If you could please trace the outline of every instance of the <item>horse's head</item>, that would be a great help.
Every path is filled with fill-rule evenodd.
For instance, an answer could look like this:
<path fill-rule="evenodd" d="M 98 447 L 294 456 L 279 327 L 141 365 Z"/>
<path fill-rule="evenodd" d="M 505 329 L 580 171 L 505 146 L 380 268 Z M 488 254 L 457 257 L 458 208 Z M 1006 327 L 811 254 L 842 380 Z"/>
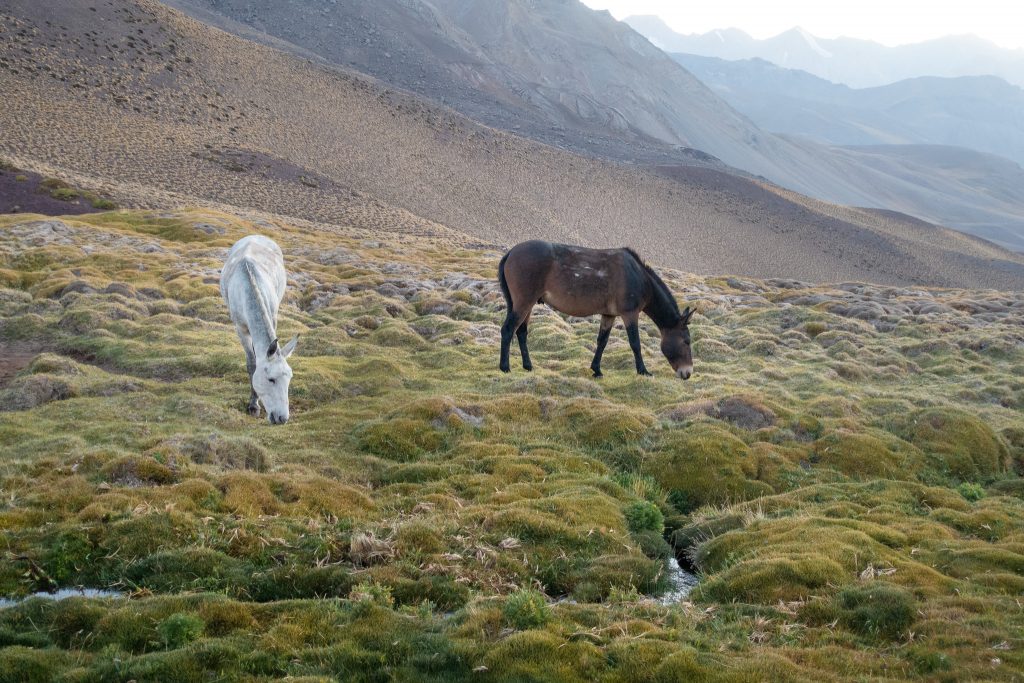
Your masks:
<path fill-rule="evenodd" d="M 257 357 L 256 369 L 252 376 L 252 386 L 265 410 L 270 424 L 285 424 L 289 418 L 289 385 L 293 373 L 286 359 L 294 352 L 298 340 L 297 335 L 283 347 L 279 346 L 278 340 L 274 340 L 264 357 Z"/>
<path fill-rule="evenodd" d="M 691 349 L 691 342 L 688 324 L 694 312 L 691 308 L 687 307 L 678 322 L 673 326 L 661 329 L 661 349 L 677 376 L 685 380 L 691 377 L 693 369 L 693 365 Z"/>

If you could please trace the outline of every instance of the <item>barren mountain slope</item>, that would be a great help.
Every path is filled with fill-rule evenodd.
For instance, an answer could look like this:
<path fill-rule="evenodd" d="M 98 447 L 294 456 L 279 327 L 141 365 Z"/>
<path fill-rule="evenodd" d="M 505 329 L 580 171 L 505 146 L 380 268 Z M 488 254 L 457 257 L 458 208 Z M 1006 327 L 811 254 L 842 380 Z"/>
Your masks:
<path fill-rule="evenodd" d="M 925 164 L 893 168 L 868 162 L 827 145 L 797 144 L 760 128 L 625 24 L 576 1 L 546 0 L 384 0 L 331 3 L 301 0 L 284 4 L 267 0 L 176 0 L 176 4 L 241 35 L 254 36 L 265 30 L 263 41 L 280 46 L 286 40 L 298 54 L 315 54 L 333 63 L 346 65 L 449 105 L 476 120 L 572 150 L 638 164 L 701 164 L 697 148 L 744 172 L 759 175 L 788 188 L 829 201 L 903 211 L 969 232 L 982 225 L 982 237 L 1000 233 L 1016 236 L 1005 244 L 1024 251 L 1024 196 L 1008 202 L 993 202 L 984 189 L 998 178 L 984 178 L 980 186 L 961 184 Z M 893 188 L 906 191 L 893 198 Z"/>
<path fill-rule="evenodd" d="M 148 0 L 48 3 L 14 0 L 3 10 L 0 88 L 7 96 L 0 114 L 0 151 L 26 168 L 65 172 L 104 186 L 117 199 L 158 206 L 199 199 L 384 230 L 441 232 L 437 222 L 502 245 L 531 236 L 599 245 L 633 244 L 659 262 L 697 272 L 725 272 L 819 280 L 847 279 L 1019 288 L 1024 286 L 1024 265 L 1016 255 L 935 227 L 928 242 L 917 241 L 915 223 L 901 220 L 872 223 L 855 213 L 830 222 L 820 208 L 803 209 L 776 190 L 730 176 L 675 178 L 574 155 L 486 128 L 416 98 L 393 92 L 360 75 L 325 67 L 228 35 Z"/>

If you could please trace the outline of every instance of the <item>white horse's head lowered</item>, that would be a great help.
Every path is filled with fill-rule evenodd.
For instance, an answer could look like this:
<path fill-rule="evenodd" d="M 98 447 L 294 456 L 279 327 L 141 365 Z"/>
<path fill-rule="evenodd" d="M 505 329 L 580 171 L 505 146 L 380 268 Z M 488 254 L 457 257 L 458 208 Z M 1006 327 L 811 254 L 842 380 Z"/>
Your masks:
<path fill-rule="evenodd" d="M 261 357 L 257 354 L 256 369 L 252 376 L 252 387 L 266 411 L 267 418 L 271 424 L 285 424 L 289 419 L 289 386 L 293 373 L 287 361 L 294 351 L 298 341 L 298 334 L 283 347 L 279 346 L 278 339 L 273 341 L 265 356 Z"/>

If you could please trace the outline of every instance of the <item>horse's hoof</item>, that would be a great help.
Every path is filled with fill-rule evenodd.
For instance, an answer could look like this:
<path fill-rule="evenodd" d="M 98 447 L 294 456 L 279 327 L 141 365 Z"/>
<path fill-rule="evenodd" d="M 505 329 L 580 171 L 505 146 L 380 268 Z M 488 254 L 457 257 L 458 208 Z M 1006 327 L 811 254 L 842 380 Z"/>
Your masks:
<path fill-rule="evenodd" d="M 603 377 L 603 373 L 599 370 L 594 370 L 593 373 L 593 378 L 601 378 Z"/>
<path fill-rule="evenodd" d="M 528 372 L 532 372 L 533 370 L 533 366 L 531 365 L 527 366 L 525 365 L 524 364 L 523 369 Z"/>
<path fill-rule="evenodd" d="M 645 376 L 649 377 L 654 375 L 650 372 L 646 370 L 640 370 L 642 371 L 638 371 L 638 375 Z"/>
<path fill-rule="evenodd" d="M 506 374 L 510 373 L 511 371 L 510 367 L 499 367 L 500 371 Z"/>
<path fill-rule="evenodd" d="M 255 417 L 259 417 L 260 413 L 260 409 L 258 405 L 250 405 L 246 408 L 249 415 Z"/>

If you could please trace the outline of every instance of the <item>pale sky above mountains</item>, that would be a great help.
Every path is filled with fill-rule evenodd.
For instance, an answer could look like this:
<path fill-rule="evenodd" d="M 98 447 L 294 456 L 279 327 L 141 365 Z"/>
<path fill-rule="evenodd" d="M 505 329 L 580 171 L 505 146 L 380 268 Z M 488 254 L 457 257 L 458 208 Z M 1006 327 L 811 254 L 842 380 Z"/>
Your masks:
<path fill-rule="evenodd" d="M 677 0 L 583 0 L 584 4 L 595 9 L 608 9 L 618 19 L 640 14 L 658 15 L 679 34 L 704 33 L 712 30 L 733 27 L 741 29 L 756 38 L 765 39 L 797 26 L 818 37 L 833 38 L 844 36 L 872 40 L 890 46 L 918 42 L 947 35 L 974 34 L 1006 48 L 1024 48 L 1024 4 L 1002 0 L 974 0 L 970 2 L 941 0 L 860 0 L 855 3 L 840 3 L 817 0 L 716 0 L 712 2 L 681 2 Z"/>

